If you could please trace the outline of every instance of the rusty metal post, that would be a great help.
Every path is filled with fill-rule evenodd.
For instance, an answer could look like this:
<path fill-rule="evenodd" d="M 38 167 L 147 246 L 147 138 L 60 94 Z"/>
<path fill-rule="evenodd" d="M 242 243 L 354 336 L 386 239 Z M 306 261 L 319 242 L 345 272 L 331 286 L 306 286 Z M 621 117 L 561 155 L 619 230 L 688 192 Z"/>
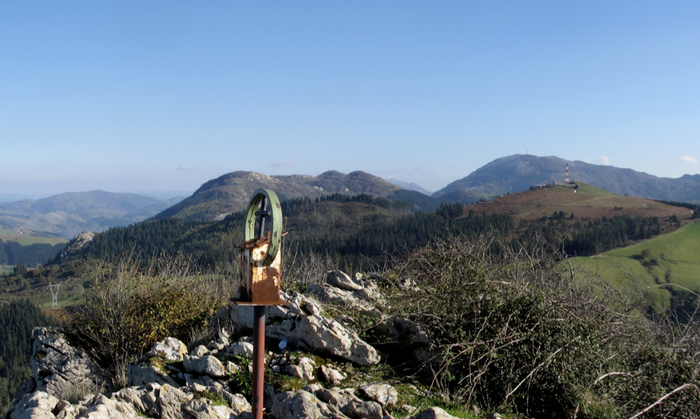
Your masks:
<path fill-rule="evenodd" d="M 241 285 L 239 299 L 233 300 L 237 305 L 254 307 L 254 323 L 252 395 L 252 418 L 263 419 L 264 392 L 265 340 L 266 306 L 285 304 L 280 298 L 282 217 L 281 205 L 275 192 L 265 189 L 259 189 L 254 193 L 248 208 L 244 233 L 245 243 L 240 244 Z M 266 233 L 266 217 L 272 217 L 272 223 Z"/>
<path fill-rule="evenodd" d="M 252 394 L 252 407 L 253 419 L 263 419 L 264 378 L 265 341 L 266 306 L 254 306 L 254 340 Z"/>

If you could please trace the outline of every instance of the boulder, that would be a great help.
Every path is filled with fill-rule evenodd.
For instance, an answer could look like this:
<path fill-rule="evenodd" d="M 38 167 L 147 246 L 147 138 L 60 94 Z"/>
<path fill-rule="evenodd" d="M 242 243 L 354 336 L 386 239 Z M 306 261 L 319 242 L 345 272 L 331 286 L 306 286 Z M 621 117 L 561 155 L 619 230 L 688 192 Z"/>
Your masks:
<path fill-rule="evenodd" d="M 252 358 L 253 352 L 254 347 L 252 343 L 248 342 L 236 342 L 226 347 L 225 354 L 228 356 L 234 357 L 241 356 L 247 358 Z"/>
<path fill-rule="evenodd" d="M 311 359 L 307 357 L 303 357 L 298 360 L 296 365 L 287 365 L 285 370 L 289 374 L 295 377 L 303 379 L 309 381 L 315 380 L 314 371 L 316 366 L 315 362 Z"/>
<path fill-rule="evenodd" d="M 51 419 L 56 418 L 52 412 L 55 406 L 59 403 L 59 399 L 43 391 L 37 391 L 35 392 L 24 395 L 8 412 L 8 417 L 12 419 Z"/>
<path fill-rule="evenodd" d="M 321 377 L 325 382 L 334 387 L 339 385 L 341 382 L 347 378 L 347 375 L 341 372 L 336 369 L 326 365 L 323 365 L 320 367 Z"/>
<path fill-rule="evenodd" d="M 212 377 L 225 377 L 227 374 L 223 364 L 218 359 L 211 355 L 206 355 L 199 358 L 185 355 L 183 362 L 185 369 L 189 372 L 195 372 L 201 374 L 206 374 Z"/>
<path fill-rule="evenodd" d="M 182 362 L 184 355 L 188 353 L 187 346 L 181 341 L 173 337 L 169 337 L 156 343 L 147 354 L 147 356 L 156 356 L 167 362 Z"/>
<path fill-rule="evenodd" d="M 374 348 L 359 338 L 356 333 L 349 330 L 339 322 L 329 319 L 323 315 L 318 302 L 312 298 L 295 292 L 290 297 L 283 293 L 280 296 L 291 304 L 284 306 L 274 306 L 270 308 L 268 315 L 269 322 L 266 328 L 266 337 L 282 340 L 300 349 L 317 351 L 331 355 L 340 357 L 360 365 L 374 365 L 379 362 L 379 356 Z M 238 330 L 244 330 L 252 328 L 252 308 L 248 306 L 240 306 L 232 305 L 229 310 L 230 318 Z"/>
<path fill-rule="evenodd" d="M 150 417 L 156 417 L 178 419 L 184 419 L 187 417 L 183 413 L 181 405 L 193 399 L 193 395 L 168 385 L 161 385 L 154 383 L 143 386 L 125 388 L 114 394 L 117 398 L 129 403 L 135 407 L 138 411 Z"/>
<path fill-rule="evenodd" d="M 337 270 L 327 272 L 326 277 L 326 283 L 334 287 L 350 291 L 354 291 L 362 289 L 362 285 L 355 282 L 346 274 L 341 271 Z"/>
<path fill-rule="evenodd" d="M 304 315 L 299 315 L 278 324 L 269 326 L 266 330 L 266 335 L 278 339 L 286 339 L 298 346 L 311 348 L 312 350 L 340 357 L 360 365 L 366 366 L 378 364 L 380 358 L 375 349 L 370 345 L 360 339 L 357 334 L 351 331 L 338 322 L 319 315 L 312 316 Z"/>
<path fill-rule="evenodd" d="M 359 389 L 364 396 L 379 403 L 384 407 L 395 405 L 398 401 L 398 394 L 395 388 L 390 385 L 381 383 L 374 383 L 372 384 L 366 384 L 359 387 Z"/>
<path fill-rule="evenodd" d="M 149 364 L 148 362 L 141 362 L 139 363 L 127 365 L 127 370 L 128 386 L 139 386 L 151 383 L 163 384 L 167 384 L 173 387 L 180 387 L 174 379 L 169 376 L 162 366 Z"/>
<path fill-rule="evenodd" d="M 136 410 L 131 404 L 111 398 L 110 399 L 100 393 L 87 397 L 80 402 L 79 411 L 80 418 L 99 419 L 137 419 L 138 415 Z M 65 419 L 71 418 L 65 410 L 63 411 L 66 412 Z"/>
<path fill-rule="evenodd" d="M 351 389 L 319 389 L 315 394 L 320 400 L 338 408 L 343 414 L 352 419 L 383 419 L 383 411 L 381 405 L 372 401 L 363 401 L 356 396 Z"/>
<path fill-rule="evenodd" d="M 427 409 L 419 414 L 406 419 L 459 419 L 456 417 L 451 415 L 442 409 L 438 407 L 432 407 Z"/>
<path fill-rule="evenodd" d="M 312 419 L 347 419 L 347 416 L 343 415 L 338 409 L 321 402 L 317 397 L 310 393 L 303 390 L 299 390 L 296 392 L 283 392 L 276 395 L 273 399 L 271 413 L 277 419 L 297 419 L 301 418 Z"/>
<path fill-rule="evenodd" d="M 190 354 L 192 356 L 197 357 L 201 357 L 205 355 L 209 354 L 210 350 L 205 346 L 203 345 L 199 345 L 193 349 Z"/>
<path fill-rule="evenodd" d="M 108 374 L 94 362 L 90 358 L 86 353 L 71 346 L 57 329 L 40 327 L 32 330 L 33 346 L 33 354 L 30 361 L 36 390 L 44 391 L 61 399 L 65 399 L 70 401 L 79 399 L 86 394 L 97 392 L 112 385 Z"/>
<path fill-rule="evenodd" d="M 227 406 L 218 405 L 214 406 L 211 401 L 205 398 L 198 399 L 194 399 L 183 405 L 183 410 L 196 419 L 228 419 L 238 417 L 233 410 Z"/>

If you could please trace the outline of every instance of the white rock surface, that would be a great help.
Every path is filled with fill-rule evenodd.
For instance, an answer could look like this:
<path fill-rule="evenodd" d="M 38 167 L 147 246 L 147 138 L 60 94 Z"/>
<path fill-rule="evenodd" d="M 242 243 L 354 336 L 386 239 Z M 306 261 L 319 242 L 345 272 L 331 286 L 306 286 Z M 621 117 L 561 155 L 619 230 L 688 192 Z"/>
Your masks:
<path fill-rule="evenodd" d="M 185 369 L 189 372 L 194 372 L 202 374 L 206 374 L 212 377 L 224 377 L 227 375 L 223 364 L 215 357 L 211 355 L 206 355 L 200 358 L 185 355 L 183 362 Z"/>
<path fill-rule="evenodd" d="M 376 401 L 384 407 L 396 405 L 398 401 L 398 394 L 395 388 L 390 385 L 381 383 L 374 383 L 372 384 L 366 384 L 359 387 L 359 390 L 369 399 Z"/>
<path fill-rule="evenodd" d="M 169 337 L 156 343 L 146 356 L 157 356 L 168 362 L 182 362 L 184 355 L 188 353 L 187 346 L 181 341 L 173 337 Z"/>

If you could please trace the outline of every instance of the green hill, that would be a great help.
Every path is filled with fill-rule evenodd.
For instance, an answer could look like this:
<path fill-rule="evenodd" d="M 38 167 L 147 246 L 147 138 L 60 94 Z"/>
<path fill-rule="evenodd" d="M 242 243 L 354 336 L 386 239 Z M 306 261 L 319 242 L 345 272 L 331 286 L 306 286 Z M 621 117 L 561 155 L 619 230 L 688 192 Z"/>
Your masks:
<path fill-rule="evenodd" d="M 579 257 L 570 259 L 573 264 L 599 274 L 612 284 L 633 293 L 638 289 L 649 293 L 648 300 L 653 311 L 660 313 L 672 310 L 683 309 L 694 297 L 692 293 L 700 294 L 700 223 L 691 223 L 677 231 L 644 241 L 628 247 L 613 250 L 594 257 Z"/>
<path fill-rule="evenodd" d="M 210 221 L 221 220 L 229 214 L 245 210 L 253 193 L 259 188 L 268 188 L 274 190 L 282 201 L 303 197 L 314 198 L 339 193 L 349 195 L 366 194 L 385 198 L 400 188 L 380 178 L 361 171 L 352 172 L 346 175 L 335 171 L 325 172 L 318 176 L 302 175 L 280 176 L 270 176 L 254 172 L 236 171 L 206 182 L 191 196 L 155 216 L 154 219 L 163 219 L 173 217 L 193 221 Z"/>

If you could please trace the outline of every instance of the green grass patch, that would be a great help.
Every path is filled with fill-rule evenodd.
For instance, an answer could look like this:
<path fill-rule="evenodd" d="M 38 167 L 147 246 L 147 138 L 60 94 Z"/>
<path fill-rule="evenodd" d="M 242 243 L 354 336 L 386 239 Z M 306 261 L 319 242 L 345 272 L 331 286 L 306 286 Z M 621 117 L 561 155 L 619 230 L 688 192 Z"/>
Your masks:
<path fill-rule="evenodd" d="M 638 285 L 649 293 L 647 298 L 650 305 L 656 312 L 663 312 L 671 306 L 672 291 L 683 293 L 685 288 L 700 294 L 700 223 L 692 223 L 671 233 L 638 243 L 628 247 L 613 250 L 594 257 L 579 257 L 570 259 L 573 264 L 600 275 L 615 287 L 632 292 Z"/>
<path fill-rule="evenodd" d="M 52 245 L 67 243 L 69 241 L 61 238 L 47 237 L 24 236 L 14 241 L 23 246 L 27 246 L 35 244 L 48 244 Z"/>

